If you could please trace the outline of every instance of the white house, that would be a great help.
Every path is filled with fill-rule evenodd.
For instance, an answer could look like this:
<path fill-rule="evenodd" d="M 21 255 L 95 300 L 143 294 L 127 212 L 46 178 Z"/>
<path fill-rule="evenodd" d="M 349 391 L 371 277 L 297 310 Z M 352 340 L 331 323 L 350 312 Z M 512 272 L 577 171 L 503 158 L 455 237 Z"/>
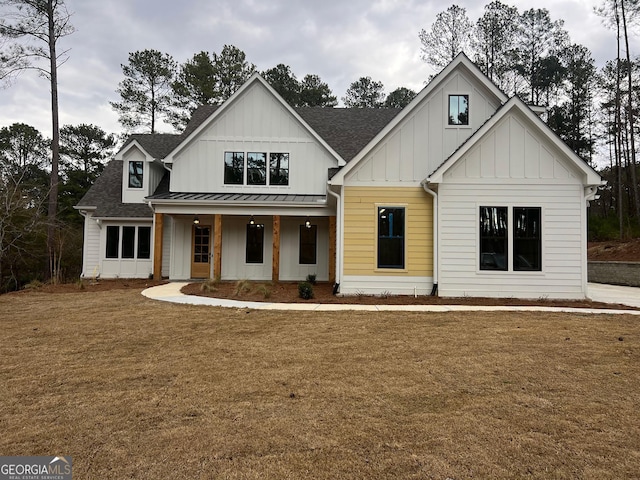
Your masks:
<path fill-rule="evenodd" d="M 391 293 L 514 297 L 583 298 L 586 293 L 586 208 L 602 181 L 599 175 L 563 143 L 528 106 L 516 97 L 509 99 L 461 53 L 404 109 L 291 108 L 257 73 L 223 105 L 200 107 L 182 135 L 132 135 L 76 208 L 85 216 L 84 277 L 167 277 L 171 280 L 206 278 L 293 281 L 314 273 L 319 281 L 336 282 L 341 293 Z"/>

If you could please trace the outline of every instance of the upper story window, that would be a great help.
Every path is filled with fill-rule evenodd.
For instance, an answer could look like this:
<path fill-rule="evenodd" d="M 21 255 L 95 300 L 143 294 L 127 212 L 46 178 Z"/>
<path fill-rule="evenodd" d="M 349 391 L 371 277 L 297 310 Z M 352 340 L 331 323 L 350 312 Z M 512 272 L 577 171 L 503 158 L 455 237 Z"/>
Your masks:
<path fill-rule="evenodd" d="M 143 176 L 144 162 L 140 161 L 129 161 L 128 182 L 128 188 L 143 188 Z"/>
<path fill-rule="evenodd" d="M 469 95 L 449 95 L 448 118 L 448 125 L 465 126 L 469 125 Z"/>
<path fill-rule="evenodd" d="M 268 185 L 285 186 L 289 185 L 289 153 L 243 152 L 225 152 L 224 157 L 224 185 L 237 185 L 264 186 Z"/>

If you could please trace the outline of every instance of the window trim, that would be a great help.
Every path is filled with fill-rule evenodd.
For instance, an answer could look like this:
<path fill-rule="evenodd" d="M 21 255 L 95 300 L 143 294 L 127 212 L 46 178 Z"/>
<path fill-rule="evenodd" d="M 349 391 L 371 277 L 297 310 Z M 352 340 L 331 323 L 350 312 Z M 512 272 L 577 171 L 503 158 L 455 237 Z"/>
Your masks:
<path fill-rule="evenodd" d="M 264 224 L 256 222 L 255 224 L 246 223 L 245 233 L 245 263 L 248 265 L 264 265 L 264 261 L 265 233 L 265 228 Z M 254 229 L 262 232 L 261 242 L 260 257 L 260 261 L 249 260 L 249 233 L 250 229 Z"/>
<path fill-rule="evenodd" d="M 108 261 L 151 261 L 153 246 L 153 228 L 149 225 L 133 224 L 118 224 L 114 225 L 107 225 L 105 230 L 104 259 Z M 149 232 L 149 257 L 140 257 L 140 229 L 147 228 Z M 125 249 L 124 240 L 125 242 L 124 228 L 134 228 L 132 243 L 133 243 L 133 257 L 124 257 L 123 254 Z M 117 256 L 108 256 L 109 238 L 108 232 L 114 229 L 117 233 L 116 247 L 117 251 Z"/>
<path fill-rule="evenodd" d="M 375 238 L 374 265 L 374 272 L 408 272 L 408 267 L 407 248 L 408 238 L 409 204 L 384 203 L 375 203 L 374 208 Z M 379 227 L 379 221 L 380 209 L 384 208 L 393 209 L 404 209 L 404 217 L 403 240 L 402 244 L 403 248 L 402 257 L 403 264 L 402 267 L 382 266 L 384 267 L 379 266 L 379 242 L 380 238 Z"/>
<path fill-rule="evenodd" d="M 127 181 L 128 189 L 136 190 L 140 190 L 144 188 L 144 170 L 145 170 L 144 166 L 145 162 L 140 160 L 129 160 L 127 166 Z M 131 172 L 132 164 L 141 164 L 140 182 L 140 186 L 132 185 L 131 180 L 132 176 L 136 177 L 136 174 Z"/>
<path fill-rule="evenodd" d="M 318 224 L 310 224 L 308 228 L 305 224 L 300 224 L 299 227 L 298 250 L 299 255 L 298 262 L 299 265 L 312 266 L 318 264 Z M 303 262 L 302 253 L 302 237 L 303 231 L 314 231 L 313 250 L 313 256 L 314 262 Z M 305 245 L 311 245 L 311 243 L 305 243 Z"/>
<path fill-rule="evenodd" d="M 446 111 L 445 126 L 447 128 L 460 128 L 464 129 L 471 128 L 471 94 L 467 92 L 452 92 L 446 94 L 446 104 L 445 113 Z M 468 113 L 467 118 L 467 123 L 450 123 L 451 117 L 451 97 L 467 97 L 467 109 Z"/>
<path fill-rule="evenodd" d="M 241 187 L 258 188 L 273 187 L 286 188 L 290 187 L 291 161 L 291 152 L 262 150 L 252 150 L 238 151 L 224 150 L 222 166 L 223 170 L 222 181 L 222 186 L 226 188 Z M 265 154 L 264 179 L 264 183 L 249 183 L 249 154 Z M 236 155 L 243 154 L 243 160 L 242 183 L 227 183 L 227 158 L 228 154 Z M 286 178 L 287 184 L 279 183 L 275 184 L 271 183 L 271 165 L 272 155 L 287 155 L 287 166 L 286 170 L 287 174 Z"/>

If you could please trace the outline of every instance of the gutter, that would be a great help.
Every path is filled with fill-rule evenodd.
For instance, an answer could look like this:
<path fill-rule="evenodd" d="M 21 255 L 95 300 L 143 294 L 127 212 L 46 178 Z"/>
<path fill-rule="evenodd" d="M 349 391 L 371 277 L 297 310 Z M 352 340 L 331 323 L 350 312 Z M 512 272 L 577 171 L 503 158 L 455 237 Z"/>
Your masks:
<path fill-rule="evenodd" d="M 438 254 L 438 196 L 436 192 L 432 190 L 428 187 L 428 179 L 426 179 L 421 182 L 421 186 L 423 187 L 424 191 L 433 197 L 433 287 L 431 292 L 431 296 L 435 296 L 437 294 L 438 286 L 438 270 L 439 272 Z"/>
<path fill-rule="evenodd" d="M 334 287 L 334 294 L 339 292 L 341 273 L 341 263 L 343 248 L 343 241 L 342 228 L 343 216 L 341 208 L 342 204 L 340 195 L 332 190 L 331 189 L 329 184 L 326 191 L 332 196 L 336 198 L 337 205 L 336 206 L 337 223 L 336 228 L 337 229 L 336 236 L 336 260 L 335 258 L 336 277 Z"/>

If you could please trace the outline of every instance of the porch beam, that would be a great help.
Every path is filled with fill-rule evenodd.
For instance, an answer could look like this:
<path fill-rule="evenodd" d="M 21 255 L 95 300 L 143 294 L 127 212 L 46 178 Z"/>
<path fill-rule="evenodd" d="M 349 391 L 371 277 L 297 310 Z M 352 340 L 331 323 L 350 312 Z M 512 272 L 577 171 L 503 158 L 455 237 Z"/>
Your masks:
<path fill-rule="evenodd" d="M 163 243 L 163 232 L 164 214 L 160 213 L 154 213 L 154 246 L 153 269 L 153 280 L 162 280 L 162 265 Z"/>
<path fill-rule="evenodd" d="M 279 282 L 280 258 L 280 215 L 273 215 L 273 240 L 272 263 L 272 282 Z"/>
<path fill-rule="evenodd" d="M 329 257 L 328 274 L 330 283 L 335 283 L 336 279 L 336 261 L 337 229 L 337 225 L 336 216 L 329 216 Z"/>
<path fill-rule="evenodd" d="M 214 279 L 221 279 L 222 247 L 222 214 L 214 214 L 214 266 L 213 264 L 214 271 Z"/>

